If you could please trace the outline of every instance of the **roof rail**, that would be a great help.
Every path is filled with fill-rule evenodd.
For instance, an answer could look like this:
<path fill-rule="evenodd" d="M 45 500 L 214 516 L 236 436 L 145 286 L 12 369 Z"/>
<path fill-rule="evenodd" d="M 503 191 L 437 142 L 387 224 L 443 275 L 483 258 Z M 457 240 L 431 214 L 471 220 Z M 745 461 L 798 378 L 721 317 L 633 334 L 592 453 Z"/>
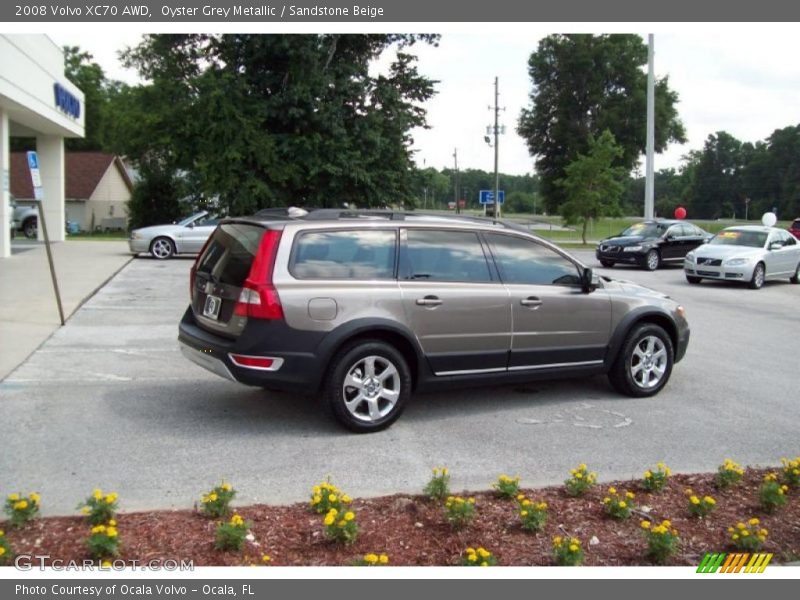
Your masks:
<path fill-rule="evenodd" d="M 409 217 L 423 219 L 427 217 L 438 220 L 447 220 L 478 223 L 498 226 L 515 230 L 529 232 L 530 230 L 521 224 L 493 218 L 460 214 L 447 214 L 429 213 L 417 211 L 402 211 L 383 209 L 311 209 L 308 215 L 301 218 L 305 220 L 375 219 L 400 220 L 405 220 Z"/>

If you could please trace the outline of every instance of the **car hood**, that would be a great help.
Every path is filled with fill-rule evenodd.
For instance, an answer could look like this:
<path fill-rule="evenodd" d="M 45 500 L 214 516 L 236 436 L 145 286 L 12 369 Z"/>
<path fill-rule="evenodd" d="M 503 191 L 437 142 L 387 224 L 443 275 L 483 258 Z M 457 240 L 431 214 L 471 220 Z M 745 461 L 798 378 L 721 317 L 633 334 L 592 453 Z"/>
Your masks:
<path fill-rule="evenodd" d="M 666 294 L 628 280 L 618 279 L 602 276 L 604 288 L 610 291 L 618 291 L 628 295 L 633 295 L 643 297 L 666 299 L 671 298 Z"/>
<path fill-rule="evenodd" d="M 646 242 L 654 241 L 657 238 L 653 238 L 641 236 L 623 236 L 619 237 L 615 237 L 604 239 L 600 243 L 604 245 L 625 246 L 637 245 Z"/>
<path fill-rule="evenodd" d="M 162 225 L 150 226 L 133 230 L 133 232 L 143 237 L 153 237 L 159 235 L 165 235 L 172 234 L 180 230 L 184 229 L 184 227 L 174 224 Z"/>
<path fill-rule="evenodd" d="M 759 256 L 765 251 L 761 248 L 755 248 L 742 246 L 726 245 L 710 245 L 706 244 L 694 250 L 694 254 L 695 258 L 725 259 L 732 258 L 745 258 Z"/>

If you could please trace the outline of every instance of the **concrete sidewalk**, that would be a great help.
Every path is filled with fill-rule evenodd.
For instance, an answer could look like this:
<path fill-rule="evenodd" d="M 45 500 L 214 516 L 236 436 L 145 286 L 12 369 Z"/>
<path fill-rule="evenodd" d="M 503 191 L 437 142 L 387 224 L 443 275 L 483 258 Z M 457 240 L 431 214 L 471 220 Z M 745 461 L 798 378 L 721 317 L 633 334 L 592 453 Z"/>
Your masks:
<path fill-rule="evenodd" d="M 48 265 L 45 248 L 42 243 L 16 239 L 12 244 L 12 257 L 0 259 L 0 381 L 6 377 L 61 325 Z M 132 259 L 126 241 L 69 241 L 51 244 L 60 289 L 65 318 L 69 318 L 82 303 L 119 270 Z"/>

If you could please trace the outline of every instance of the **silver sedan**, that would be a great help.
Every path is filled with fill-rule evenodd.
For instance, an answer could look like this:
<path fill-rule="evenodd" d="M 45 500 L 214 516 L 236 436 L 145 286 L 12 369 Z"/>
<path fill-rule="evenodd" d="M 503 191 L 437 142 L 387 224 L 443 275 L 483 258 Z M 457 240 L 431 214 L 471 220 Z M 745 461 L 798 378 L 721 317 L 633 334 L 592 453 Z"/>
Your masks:
<path fill-rule="evenodd" d="M 800 243 L 792 236 L 784 230 L 772 227 L 755 226 L 726 227 L 707 243 L 688 253 L 684 262 L 684 269 L 687 281 L 692 284 L 697 284 L 703 279 L 712 279 L 745 282 L 753 289 L 760 289 L 767 280 L 787 278 L 796 285 L 800 280 Z"/>
<path fill-rule="evenodd" d="M 200 211 L 174 224 L 152 226 L 136 229 L 131 232 L 129 240 L 130 251 L 135 254 L 148 253 L 158 259 L 165 259 L 170 258 L 176 254 L 195 254 L 199 252 L 217 225 L 219 219 L 205 211 Z"/>

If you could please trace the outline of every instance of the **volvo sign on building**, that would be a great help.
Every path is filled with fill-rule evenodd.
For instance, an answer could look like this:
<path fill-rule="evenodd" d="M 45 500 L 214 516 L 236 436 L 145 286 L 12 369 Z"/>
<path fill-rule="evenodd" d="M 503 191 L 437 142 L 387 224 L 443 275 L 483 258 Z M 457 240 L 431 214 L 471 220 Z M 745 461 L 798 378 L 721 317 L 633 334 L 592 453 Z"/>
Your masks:
<path fill-rule="evenodd" d="M 51 241 L 64 241 L 64 138 L 84 137 L 84 94 L 64 76 L 64 58 L 62 50 L 47 35 L 20 35 L 0 34 L 0 149 L 0 167 L 2 171 L 0 200 L 0 258 L 10 257 L 10 234 L 9 225 L 11 218 L 9 190 L 10 138 L 19 137 L 35 139 L 41 183 L 42 205 Z"/>

